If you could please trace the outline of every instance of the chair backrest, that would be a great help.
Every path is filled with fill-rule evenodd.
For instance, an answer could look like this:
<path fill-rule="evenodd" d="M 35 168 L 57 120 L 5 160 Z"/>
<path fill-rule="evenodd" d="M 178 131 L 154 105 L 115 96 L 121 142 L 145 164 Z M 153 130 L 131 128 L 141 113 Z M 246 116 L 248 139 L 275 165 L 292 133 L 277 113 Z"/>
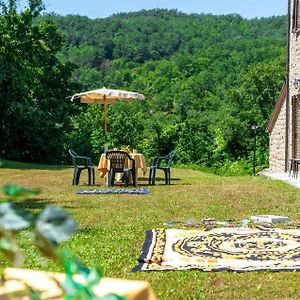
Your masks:
<path fill-rule="evenodd" d="M 73 166 L 77 166 L 77 159 L 76 159 L 78 156 L 75 151 L 74 151 L 71 149 L 69 149 L 69 153 L 71 157 L 73 165 Z"/>
<path fill-rule="evenodd" d="M 72 161 L 74 167 L 85 166 L 86 168 L 88 167 L 92 167 L 93 165 L 91 157 L 83 156 L 77 154 L 74 150 L 70 149 L 69 148 L 69 153 L 71 157 Z"/>
<path fill-rule="evenodd" d="M 157 165 L 158 168 L 162 167 L 163 168 L 170 168 L 171 166 L 172 161 L 176 153 L 175 149 L 168 154 L 164 156 L 157 157 L 155 161 L 154 159 L 154 165 Z"/>
<path fill-rule="evenodd" d="M 168 157 L 167 160 L 167 166 L 170 167 L 173 159 L 176 153 L 176 152 L 177 151 L 173 150 L 166 156 Z"/>
<path fill-rule="evenodd" d="M 120 151 L 114 150 L 112 151 L 108 151 L 106 154 L 106 158 L 110 160 L 110 168 L 112 168 L 116 170 L 121 172 L 124 170 L 126 159 L 132 160 L 134 165 L 134 159 L 132 159 L 128 153 L 124 151 Z M 133 167 L 134 169 L 134 166 Z"/>

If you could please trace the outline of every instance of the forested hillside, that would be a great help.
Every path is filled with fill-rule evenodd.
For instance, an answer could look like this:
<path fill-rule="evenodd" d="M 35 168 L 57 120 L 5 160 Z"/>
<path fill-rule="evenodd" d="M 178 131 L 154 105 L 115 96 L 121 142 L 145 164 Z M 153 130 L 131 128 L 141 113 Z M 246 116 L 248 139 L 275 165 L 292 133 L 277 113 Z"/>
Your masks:
<path fill-rule="evenodd" d="M 97 158 L 102 151 L 104 140 L 102 112 L 104 107 L 99 106 L 68 103 L 67 93 L 104 87 L 136 91 L 145 95 L 146 100 L 132 103 L 117 103 L 108 107 L 108 126 L 110 147 L 119 147 L 128 145 L 141 151 L 148 157 L 158 153 L 163 154 L 176 147 L 177 153 L 177 163 L 201 165 L 222 173 L 237 173 L 250 168 L 253 145 L 253 136 L 250 128 L 251 124 L 259 124 L 260 128 L 258 136 L 258 163 L 266 166 L 268 158 L 268 137 L 265 132 L 266 125 L 285 78 L 285 56 L 287 21 L 286 16 L 248 20 L 236 15 L 217 16 L 211 15 L 186 14 L 173 10 L 151 10 L 134 13 L 118 14 L 105 19 L 91 19 L 80 16 L 64 16 L 50 15 L 39 17 L 35 24 L 56 24 L 59 31 L 64 34 L 64 42 L 56 53 L 56 57 L 61 64 L 74 70 L 71 77 L 67 75 L 69 84 L 60 96 L 53 95 L 70 107 L 63 117 L 69 122 L 67 127 L 56 124 L 62 135 L 61 143 L 62 149 L 48 160 L 54 162 L 65 161 L 67 148 L 72 147 L 80 152 L 88 153 Z M 24 154 L 32 150 L 30 144 L 25 142 L 21 153 L 15 153 L 2 146 L 2 156 L 12 159 L 16 156 L 29 160 L 34 158 Z M 0 93 L 0 101 L 7 101 Z M 31 126 L 25 122 L 22 126 Z M 6 17 L 2 12 L 1 19 Z"/>

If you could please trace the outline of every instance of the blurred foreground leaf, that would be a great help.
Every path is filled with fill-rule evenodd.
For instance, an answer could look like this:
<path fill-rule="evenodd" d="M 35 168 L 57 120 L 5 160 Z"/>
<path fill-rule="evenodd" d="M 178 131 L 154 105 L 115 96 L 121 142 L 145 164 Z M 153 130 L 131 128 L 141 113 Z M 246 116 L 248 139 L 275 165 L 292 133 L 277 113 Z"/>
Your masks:
<path fill-rule="evenodd" d="M 89 276 L 90 272 L 88 268 L 73 254 L 70 252 L 66 250 L 58 250 L 58 254 L 65 269 L 65 272 L 67 276 L 74 276 L 72 275 L 78 274 L 82 276 L 86 279 Z M 99 273 L 99 278 L 101 277 L 101 273 Z"/>
<path fill-rule="evenodd" d="M 114 294 L 108 294 L 100 298 L 102 300 L 125 300 L 128 298 Z"/>
<path fill-rule="evenodd" d="M 71 253 L 65 250 L 59 250 L 58 244 L 68 239 L 70 235 L 78 229 L 76 222 L 60 207 L 47 207 L 36 217 L 17 205 L 15 202 L 5 202 L 0 204 L 0 249 L 8 259 L 12 262 L 14 267 L 22 267 L 24 258 L 17 244 L 16 239 L 19 230 L 26 229 L 34 224 L 35 241 L 38 248 L 47 257 L 60 261 L 64 266 L 66 277 L 65 281 L 59 285 L 64 292 L 64 299 L 69 300 L 122 300 L 126 298 L 111 294 L 105 296 L 100 298 L 94 294 L 94 287 L 98 285 L 102 276 L 102 272 L 97 268 L 88 269 L 84 264 Z M 38 191 L 24 188 L 18 185 L 7 185 L 1 189 L 8 199 L 15 200 L 25 199 L 38 193 Z M 39 292 L 26 285 L 31 299 L 40 300 Z M 76 281 L 78 274 L 84 281 Z"/>
<path fill-rule="evenodd" d="M 10 230 L 15 231 L 28 228 L 32 223 L 33 219 L 33 216 L 20 207 L 15 204 L 16 203 L 10 202 L 7 202 L 0 204 L 0 229 L 3 230 Z"/>
<path fill-rule="evenodd" d="M 101 278 L 103 274 L 101 270 L 95 267 L 90 270 L 79 261 L 73 254 L 66 250 L 58 252 L 65 268 L 66 279 L 61 285 L 63 289 L 66 293 L 64 299 L 69 300 L 85 299 L 86 300 L 126 300 L 126 297 L 121 297 L 115 294 L 109 294 L 102 297 L 99 297 L 94 294 L 94 287 L 100 283 Z M 82 282 L 77 281 L 75 275 L 80 275 L 86 281 Z"/>
<path fill-rule="evenodd" d="M 46 207 L 38 217 L 36 223 L 36 227 L 35 229 L 37 233 L 43 235 L 54 247 L 59 243 L 64 241 L 68 239 L 71 234 L 78 230 L 78 227 L 75 221 L 65 212 L 63 208 L 54 206 L 52 207 Z"/>
<path fill-rule="evenodd" d="M 64 266 L 66 277 L 65 281 L 62 283 L 62 287 L 66 293 L 65 299 L 71 300 L 72 299 L 98 299 L 94 295 L 92 288 L 90 288 L 85 284 L 80 282 L 75 279 L 74 275 L 81 275 L 85 280 L 88 276 L 90 271 L 71 253 L 68 251 L 64 250 L 58 252 L 62 262 Z M 99 278 L 101 276 L 99 273 Z"/>
<path fill-rule="evenodd" d="M 10 236 L 6 231 L 6 235 L 1 238 L 0 241 L 0 248 L 9 261 L 11 261 L 14 267 L 22 267 L 24 260 L 24 258 L 17 245 L 14 238 L 14 234 L 12 232 Z"/>
<path fill-rule="evenodd" d="M 20 185 L 10 184 L 12 185 L 7 185 L 2 188 L 3 193 L 7 196 L 8 199 L 18 200 L 22 200 L 27 198 L 30 197 L 37 195 L 39 192 L 38 190 L 29 189 L 19 186 Z"/>
<path fill-rule="evenodd" d="M 44 255 L 49 258 L 56 260 L 60 259 L 59 258 L 56 251 L 56 243 L 55 245 L 47 239 L 44 235 L 40 234 L 36 229 L 35 231 L 35 241 L 36 245 L 43 255 Z"/>

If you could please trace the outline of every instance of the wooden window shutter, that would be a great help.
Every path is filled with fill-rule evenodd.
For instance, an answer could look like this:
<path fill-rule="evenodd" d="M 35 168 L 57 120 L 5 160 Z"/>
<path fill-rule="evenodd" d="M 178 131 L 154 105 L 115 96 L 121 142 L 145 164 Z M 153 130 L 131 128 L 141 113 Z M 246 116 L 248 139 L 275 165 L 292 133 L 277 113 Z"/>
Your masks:
<path fill-rule="evenodd" d="M 300 26 L 300 3 L 299 5 L 300 0 L 294 0 L 293 6 L 293 10 L 292 31 L 295 32 L 299 30 Z"/>
<path fill-rule="evenodd" d="M 292 156 L 295 158 L 300 158 L 300 96 L 294 96 L 292 99 L 292 137 L 293 135 L 292 142 Z"/>

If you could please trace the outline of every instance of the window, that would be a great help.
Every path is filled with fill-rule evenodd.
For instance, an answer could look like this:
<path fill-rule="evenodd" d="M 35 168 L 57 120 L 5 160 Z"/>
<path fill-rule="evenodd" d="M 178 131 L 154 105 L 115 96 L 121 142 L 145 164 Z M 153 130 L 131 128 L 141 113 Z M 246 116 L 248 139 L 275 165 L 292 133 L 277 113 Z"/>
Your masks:
<path fill-rule="evenodd" d="M 300 28 L 300 0 L 294 0 L 293 5 L 293 14 L 292 27 L 292 31 L 295 32 L 299 30 Z"/>

